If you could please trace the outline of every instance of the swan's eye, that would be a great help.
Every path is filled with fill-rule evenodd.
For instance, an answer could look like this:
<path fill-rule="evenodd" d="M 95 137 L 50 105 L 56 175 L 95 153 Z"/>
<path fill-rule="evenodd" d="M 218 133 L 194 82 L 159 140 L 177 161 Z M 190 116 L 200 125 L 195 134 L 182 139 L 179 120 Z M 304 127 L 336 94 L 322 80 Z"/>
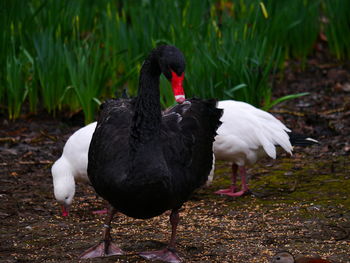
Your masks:
<path fill-rule="evenodd" d="M 65 199 L 66 200 L 70 197 L 66 196 Z"/>

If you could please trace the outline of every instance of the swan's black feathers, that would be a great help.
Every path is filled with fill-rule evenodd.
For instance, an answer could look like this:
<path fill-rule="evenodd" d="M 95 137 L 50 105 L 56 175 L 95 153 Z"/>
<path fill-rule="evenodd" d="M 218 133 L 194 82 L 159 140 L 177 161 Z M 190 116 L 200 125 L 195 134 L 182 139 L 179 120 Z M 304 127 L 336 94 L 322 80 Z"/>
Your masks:
<path fill-rule="evenodd" d="M 128 148 L 121 143 L 129 138 L 127 135 L 130 129 L 131 119 L 133 112 L 133 101 L 129 99 L 110 99 L 103 103 L 100 108 L 100 113 L 96 128 L 90 144 L 89 152 L 88 173 L 92 185 L 96 184 L 100 186 L 106 185 L 108 187 L 112 178 L 99 176 L 99 173 L 103 173 L 109 169 L 110 164 L 126 161 L 125 157 L 127 156 Z M 117 147 L 122 151 L 126 151 L 126 155 L 124 156 L 112 150 Z M 105 136 L 110 136 L 107 140 L 103 139 Z M 102 163 L 108 165 L 99 165 Z M 97 192 L 102 196 L 104 194 Z M 116 124 L 119 126 L 115 129 Z"/>
<path fill-rule="evenodd" d="M 181 122 L 183 118 L 180 114 L 174 112 L 170 112 L 172 113 L 162 114 L 162 124 L 164 127 L 164 129 L 177 129 L 179 128 L 178 123 L 180 123 Z"/>
<path fill-rule="evenodd" d="M 163 111 L 163 115 L 166 115 L 172 113 L 177 113 L 181 115 L 183 115 L 191 106 L 191 101 L 189 100 L 187 100 L 181 104 L 178 104 Z"/>
<path fill-rule="evenodd" d="M 121 98 L 123 99 L 110 99 L 106 101 L 100 105 L 100 111 L 99 120 L 98 124 L 102 124 L 106 122 L 109 118 L 115 116 L 118 118 L 127 118 L 131 115 L 133 114 L 132 107 L 133 109 L 133 103 L 134 105 L 133 99 L 125 99 Z M 126 124 L 124 125 L 128 125 L 128 122 L 124 122 L 126 123 L 121 123 L 121 125 Z M 117 121 L 121 121 L 120 119 Z"/>
<path fill-rule="evenodd" d="M 304 135 L 292 132 L 287 132 L 288 136 L 289 134 L 289 139 L 292 145 L 295 146 L 307 146 L 315 144 L 321 144 L 316 140 L 314 139 Z"/>
<path fill-rule="evenodd" d="M 178 124 L 180 132 L 167 131 L 162 133 L 163 152 L 168 166 L 173 175 L 172 180 L 173 186 L 177 192 L 182 192 L 181 203 L 188 199 L 193 190 L 204 184 L 207 180 L 208 175 L 212 167 L 212 145 L 217 129 L 221 123 L 219 120 L 222 114 L 222 110 L 216 108 L 216 100 L 209 100 L 205 101 L 196 99 L 187 100 L 188 103 L 177 105 L 167 110 L 168 113 L 172 112 L 181 113 L 182 119 Z M 186 172 L 183 171 L 183 167 L 187 168 Z"/>
<path fill-rule="evenodd" d="M 137 218 L 148 218 L 162 214 L 164 211 L 175 208 L 180 208 L 194 190 L 205 183 L 212 166 L 212 145 L 220 120 L 222 110 L 216 108 L 215 100 L 202 101 L 195 99 L 190 100 L 190 105 L 178 105 L 169 110 L 162 117 L 161 129 L 159 138 L 144 145 L 139 145 L 138 150 L 134 155 L 130 155 L 129 143 L 130 139 L 131 122 L 133 114 L 133 101 L 124 99 L 114 99 L 106 102 L 100 115 L 96 129 L 90 146 L 89 155 L 88 171 L 89 177 L 98 194 L 109 201 L 116 209 L 129 216 Z M 105 140 L 100 138 L 110 138 Z"/>

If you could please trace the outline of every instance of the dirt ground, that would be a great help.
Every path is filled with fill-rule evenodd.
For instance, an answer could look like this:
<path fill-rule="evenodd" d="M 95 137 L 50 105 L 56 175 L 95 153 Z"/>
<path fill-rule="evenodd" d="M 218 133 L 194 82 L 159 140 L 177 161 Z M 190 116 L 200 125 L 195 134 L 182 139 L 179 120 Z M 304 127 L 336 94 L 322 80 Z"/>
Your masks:
<path fill-rule="evenodd" d="M 289 62 L 284 79 L 276 76 L 274 95 L 278 96 L 307 91 L 310 95 L 278 105 L 271 111 L 294 131 L 306 133 L 318 139 L 322 144 L 306 148 L 296 148 L 292 158 L 282 152 L 276 160 L 265 160 L 249 169 L 252 194 L 236 199 L 214 195 L 213 191 L 230 185 L 230 164 L 218 162 L 213 184 L 209 187 L 199 190 L 185 206 L 181 214 L 182 218 L 178 230 L 178 251 L 185 262 L 247 262 L 266 263 L 276 251 L 287 250 L 293 253 L 317 254 L 334 262 L 350 262 L 350 140 L 350 65 L 326 61 L 317 57 L 308 61 L 305 72 L 298 72 L 296 63 Z M 145 262 L 136 252 L 161 248 L 167 243 L 170 232 L 168 213 L 149 220 L 136 220 L 122 215 L 114 220 L 112 234 L 116 241 L 127 254 L 123 256 L 78 261 L 78 255 L 100 240 L 104 215 L 93 215 L 91 211 L 105 207 L 102 200 L 96 198 L 90 186 L 78 185 L 75 200 L 69 217 L 61 217 L 59 207 L 54 199 L 50 166 L 60 156 L 63 146 L 69 135 L 82 126 L 81 119 L 67 118 L 61 116 L 51 117 L 43 113 L 34 116 L 24 114 L 20 120 L 12 122 L 0 115 L 0 262 Z"/>

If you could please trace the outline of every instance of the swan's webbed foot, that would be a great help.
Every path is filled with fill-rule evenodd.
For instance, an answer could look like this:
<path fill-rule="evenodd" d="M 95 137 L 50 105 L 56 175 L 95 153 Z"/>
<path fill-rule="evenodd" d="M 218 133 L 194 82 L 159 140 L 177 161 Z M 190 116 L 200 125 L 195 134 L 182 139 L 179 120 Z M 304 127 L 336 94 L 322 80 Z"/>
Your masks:
<path fill-rule="evenodd" d="M 108 209 L 106 207 L 105 209 L 92 211 L 92 214 L 107 214 L 108 213 Z"/>
<path fill-rule="evenodd" d="M 102 241 L 98 244 L 88 249 L 80 255 L 80 258 L 86 259 L 87 258 L 104 257 L 118 255 L 123 255 L 124 253 L 119 247 L 112 242 L 112 239 L 110 234 L 111 226 L 110 226 L 114 215 L 115 215 L 116 211 L 111 205 L 110 207 L 107 211 L 107 215 L 105 223 L 103 226 L 104 228 Z"/>
<path fill-rule="evenodd" d="M 105 241 L 103 241 L 98 244 L 88 249 L 79 256 L 79 258 L 88 259 L 86 258 L 105 257 L 117 255 L 123 255 L 124 253 L 118 246 L 111 242 Z"/>
<path fill-rule="evenodd" d="M 231 196 L 232 197 L 237 197 L 242 196 L 249 193 L 250 192 L 249 189 L 245 189 L 237 192 L 231 190 L 233 189 L 231 188 L 227 189 L 224 189 L 216 191 L 215 194 Z"/>
<path fill-rule="evenodd" d="M 143 252 L 139 253 L 140 256 L 148 260 L 155 261 L 155 260 L 159 260 L 165 262 L 174 263 L 178 263 L 182 262 L 181 258 L 178 256 L 175 250 L 175 249 L 170 248 L 166 248 L 161 250 L 155 251 Z"/>

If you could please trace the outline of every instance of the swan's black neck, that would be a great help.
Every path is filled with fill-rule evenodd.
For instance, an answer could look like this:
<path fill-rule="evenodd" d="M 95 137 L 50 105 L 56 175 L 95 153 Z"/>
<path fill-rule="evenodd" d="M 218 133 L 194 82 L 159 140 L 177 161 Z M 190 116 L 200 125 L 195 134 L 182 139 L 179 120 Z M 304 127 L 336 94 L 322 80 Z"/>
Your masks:
<path fill-rule="evenodd" d="M 159 89 L 159 80 L 161 72 L 155 53 L 153 53 L 147 58 L 142 67 L 140 77 L 138 95 L 135 102 L 135 106 L 132 126 L 131 129 L 131 142 L 134 149 L 140 144 L 144 144 L 158 136 L 160 132 L 161 118 L 160 92 Z"/>

